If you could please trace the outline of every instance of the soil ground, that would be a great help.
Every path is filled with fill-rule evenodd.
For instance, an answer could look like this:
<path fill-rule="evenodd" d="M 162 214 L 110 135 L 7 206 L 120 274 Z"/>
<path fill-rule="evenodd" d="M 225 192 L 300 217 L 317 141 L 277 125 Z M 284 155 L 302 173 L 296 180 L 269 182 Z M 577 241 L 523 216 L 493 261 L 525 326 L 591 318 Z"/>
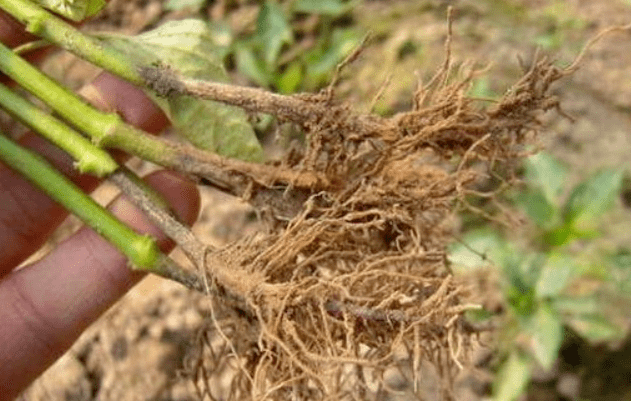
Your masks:
<path fill-rule="evenodd" d="M 631 23 L 631 2 L 623 0 L 592 1 L 582 0 L 493 0 L 473 1 L 365 0 L 353 12 L 352 23 L 362 30 L 373 32 L 373 39 L 360 58 L 346 70 L 340 93 L 360 110 L 368 109 L 369 101 L 390 74 L 393 78 L 376 107 L 379 112 L 392 113 L 407 107 L 418 77 L 427 78 L 442 61 L 446 27 L 446 5 L 455 6 L 453 54 L 456 61 L 473 60 L 482 65 L 493 63 L 486 79 L 479 80 L 481 95 L 489 96 L 499 95 L 520 76 L 518 57 L 528 59 L 538 44 L 561 64 L 569 64 L 589 38 L 608 26 Z M 24 393 L 23 400 L 198 400 L 190 375 L 196 370 L 192 364 L 199 346 L 198 332 L 208 323 L 208 305 L 204 297 L 173 283 L 149 276 L 89 329 L 68 352 Z M 576 73 L 562 81 L 555 89 L 565 111 L 576 119 L 572 122 L 557 116 L 546 117 L 547 129 L 542 138 L 547 150 L 568 165 L 572 184 L 601 167 L 619 167 L 631 171 L 631 33 L 610 35 L 592 47 Z M 527 399 L 542 400 L 578 399 L 581 395 L 596 400 L 631 400 L 630 345 L 622 345 L 607 357 L 601 352 L 578 342 L 564 350 L 564 363 L 550 374 L 540 374 Z M 245 203 L 208 189 L 202 189 L 204 206 L 195 231 L 202 239 L 219 245 L 229 242 L 249 231 L 257 229 L 256 216 Z M 166 14 L 160 1 L 111 1 L 105 17 L 92 24 L 93 29 L 112 29 L 135 34 L 165 18 L 182 18 L 185 14 Z M 603 229 L 608 246 L 631 245 L 630 223 L 631 191 L 629 186 Z M 94 70 L 66 55 L 56 55 L 47 68 L 52 75 L 74 78 L 70 85 L 77 85 L 94 74 Z M 459 386 L 459 399 L 466 400 L 484 399 L 489 377 L 482 374 L 464 377 Z M 580 374 L 567 360 L 593 360 Z M 112 195 L 111 189 L 102 189 L 97 197 L 104 199 Z M 397 399 L 410 399 L 404 392 Z"/>

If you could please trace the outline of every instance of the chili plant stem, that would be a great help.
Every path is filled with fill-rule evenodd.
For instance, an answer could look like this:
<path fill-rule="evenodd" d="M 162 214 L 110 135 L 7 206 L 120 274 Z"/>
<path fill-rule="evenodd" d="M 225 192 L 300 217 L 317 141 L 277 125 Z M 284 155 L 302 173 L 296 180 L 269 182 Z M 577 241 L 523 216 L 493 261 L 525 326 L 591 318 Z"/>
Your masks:
<path fill-rule="evenodd" d="M 99 135 L 110 130 L 120 122 L 120 117 L 114 114 L 103 113 L 92 107 L 80 98 L 41 72 L 5 46 L 0 43 L 0 70 L 10 77 L 21 86 L 50 106 L 65 119 L 70 122 L 81 131 L 91 136 L 93 139 Z"/>
<path fill-rule="evenodd" d="M 79 172 L 92 174 L 101 177 L 108 175 L 115 171 L 118 167 L 114 159 L 105 151 L 97 147 L 80 134 L 59 120 L 38 108 L 12 91 L 4 85 L 0 84 L 0 107 L 31 128 L 71 155 L 76 162 L 75 166 Z"/>
<path fill-rule="evenodd" d="M 179 282 L 187 287 L 205 293 L 205 287 L 199 277 L 194 273 L 184 268 L 160 251 L 155 239 L 151 236 L 138 234 L 83 192 L 67 178 L 40 156 L 35 153 L 25 149 L 9 139 L 0 132 L 0 160 L 9 167 L 22 175 L 65 208 L 74 214 L 113 245 L 128 258 L 133 269 L 156 274 L 171 280 Z M 161 213 L 162 208 L 154 206 L 154 209 Z M 142 189 L 131 183 L 131 187 Z"/>
<path fill-rule="evenodd" d="M 0 43 L 0 70 L 21 86 L 40 99 L 54 110 L 67 121 L 89 136 L 97 146 L 116 148 L 163 166 L 173 168 L 177 170 L 188 172 L 182 165 L 185 159 L 189 161 L 197 157 L 186 153 L 195 148 L 174 144 L 154 137 L 130 125 L 124 123 L 117 114 L 102 112 L 94 108 L 47 76 Z M 220 157 L 209 152 L 204 152 L 197 150 L 195 154 L 203 154 L 213 159 L 221 159 Z"/>
<path fill-rule="evenodd" d="M 167 235 L 176 242 L 196 266 L 203 266 L 207 250 L 213 250 L 212 247 L 204 245 L 192 232 L 189 228 L 179 221 L 173 213 L 170 213 L 170 209 L 161 205 L 156 202 L 151 189 L 146 189 L 147 185 L 135 175 L 127 170 L 124 167 L 107 178 L 112 182 L 136 204 L 151 220 L 156 225 Z"/>
<path fill-rule="evenodd" d="M 188 145 L 177 144 L 150 135 L 143 131 L 123 122 L 117 114 L 101 112 L 86 103 L 80 98 L 60 85 L 4 46 L 0 44 L 0 70 L 56 111 L 64 119 L 89 136 L 97 146 L 102 147 L 119 149 L 162 166 L 178 171 L 203 177 L 221 188 L 228 188 L 237 195 L 244 195 L 250 181 L 247 177 L 255 177 L 266 182 L 283 182 L 298 187 L 316 188 L 328 185 L 325 177 L 310 172 L 298 173 L 256 163 L 250 163 L 223 157 L 211 152 L 201 150 Z"/>
<path fill-rule="evenodd" d="M 147 235 L 140 235 L 120 221 L 107 210 L 92 199 L 67 178 L 40 156 L 23 148 L 0 133 L 0 159 L 11 168 L 21 174 L 53 199 L 75 215 L 114 245 L 128 257 L 134 267 L 138 269 L 158 273 L 162 271 L 161 261 L 166 257 L 160 251 L 154 238 Z"/>
<path fill-rule="evenodd" d="M 139 75 L 133 62 L 122 53 L 106 45 L 97 39 L 82 33 L 74 27 L 30 0 L 0 0 L 0 8 L 4 10 L 26 26 L 26 30 L 51 42 L 73 53 L 82 58 L 102 67 L 116 75 L 136 84 L 142 84 L 143 80 Z"/>

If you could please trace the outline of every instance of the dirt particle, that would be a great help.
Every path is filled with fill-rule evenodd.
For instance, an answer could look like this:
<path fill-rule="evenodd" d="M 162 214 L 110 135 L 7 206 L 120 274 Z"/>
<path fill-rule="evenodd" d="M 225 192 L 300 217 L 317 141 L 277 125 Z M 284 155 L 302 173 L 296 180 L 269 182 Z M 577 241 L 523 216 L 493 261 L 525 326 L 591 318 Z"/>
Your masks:
<path fill-rule="evenodd" d="M 119 361 L 125 359 L 128 353 L 128 343 L 125 337 L 119 335 L 112 343 L 110 353 L 114 359 Z"/>
<path fill-rule="evenodd" d="M 173 72 L 169 68 L 155 67 L 139 67 L 138 72 L 145 81 L 148 87 L 154 90 L 159 96 L 168 97 L 176 96 L 185 92 L 185 88 L 182 83 L 178 80 Z"/>

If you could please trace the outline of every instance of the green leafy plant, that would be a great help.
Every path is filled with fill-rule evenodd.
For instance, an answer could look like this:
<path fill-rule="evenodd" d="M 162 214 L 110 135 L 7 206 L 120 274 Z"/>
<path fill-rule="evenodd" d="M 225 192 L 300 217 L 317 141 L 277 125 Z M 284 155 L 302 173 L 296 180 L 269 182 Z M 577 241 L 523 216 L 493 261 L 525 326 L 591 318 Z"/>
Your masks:
<path fill-rule="evenodd" d="M 552 368 L 564 339 L 565 328 L 570 328 L 587 340 L 597 342 L 619 339 L 624 335 L 624 329 L 606 312 L 606 301 L 594 290 L 588 292 L 576 290 L 583 278 L 592 276 L 592 266 L 612 265 L 610 256 L 601 254 L 595 257 L 583 254 L 577 255 L 570 252 L 567 245 L 579 240 L 592 240 L 600 235 L 598 224 L 612 205 L 621 188 L 622 171 L 608 169 L 597 172 L 570 190 L 565 198 L 567 175 L 566 170 L 556 159 L 545 153 L 540 153 L 526 160 L 525 169 L 527 189 L 516 197 L 516 203 L 528 216 L 536 228 L 528 250 L 521 249 L 493 230 L 486 228 L 475 230 L 465 235 L 462 243 L 453 247 L 450 258 L 454 265 L 462 269 L 467 269 L 484 264 L 483 255 L 500 269 L 505 309 L 502 318 L 501 348 L 505 349 L 493 389 L 495 400 L 515 400 L 526 388 L 533 368 L 537 365 L 546 370 Z M 627 253 L 619 252 L 614 259 L 622 269 L 608 268 L 608 275 L 602 278 L 600 289 L 604 288 L 612 281 L 618 281 L 613 275 L 628 274 L 629 259 Z"/>
<path fill-rule="evenodd" d="M 273 88 L 282 93 L 291 93 L 297 90 L 313 90 L 326 83 L 335 67 L 359 44 L 361 36 L 355 29 L 338 26 L 335 22 L 347 14 L 356 5 L 357 1 L 327 0 L 321 1 L 303 0 L 280 4 L 274 1 L 269 0 L 260 5 L 254 33 L 235 39 L 232 51 L 238 71 L 259 85 Z M 317 25 L 311 29 L 318 32 L 317 36 L 300 41 L 299 37 L 305 33 L 295 31 L 292 21 L 307 15 L 317 16 Z"/>
<path fill-rule="evenodd" d="M 615 199 L 619 194 L 622 181 L 622 171 L 607 169 L 598 172 L 583 182 L 574 187 L 566 201 L 561 205 L 561 197 L 567 177 L 565 169 L 549 155 L 542 153 L 528 159 L 526 167 L 526 176 L 531 188 L 517 199 L 518 203 L 537 226 L 540 230 L 539 247 L 548 248 L 560 247 L 578 239 L 589 239 L 599 236 L 597 225 L 601 216 L 612 206 Z"/>
<path fill-rule="evenodd" d="M 545 32 L 542 33 L 535 38 L 535 44 L 549 50 L 556 50 L 561 48 L 564 44 L 567 45 L 569 39 L 573 33 L 585 28 L 587 23 L 573 12 L 569 3 L 562 1 L 553 1 L 553 2 L 534 13 L 533 17 L 537 20 L 539 24 L 545 28 Z"/>

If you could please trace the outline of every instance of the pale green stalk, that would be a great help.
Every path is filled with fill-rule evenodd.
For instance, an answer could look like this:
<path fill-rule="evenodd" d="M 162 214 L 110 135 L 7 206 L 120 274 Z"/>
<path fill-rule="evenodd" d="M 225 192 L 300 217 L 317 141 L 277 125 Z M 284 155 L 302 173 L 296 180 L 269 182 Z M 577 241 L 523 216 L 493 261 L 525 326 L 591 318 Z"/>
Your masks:
<path fill-rule="evenodd" d="M 53 199 L 78 217 L 85 223 L 106 239 L 129 258 L 133 266 L 139 269 L 152 272 L 162 273 L 165 256 L 160 251 L 154 238 L 137 233 L 120 221 L 107 210 L 97 203 L 39 155 L 23 148 L 0 133 L 0 159 L 8 166 L 25 177 Z"/>
<path fill-rule="evenodd" d="M 125 55 L 101 42 L 97 39 L 84 34 L 74 27 L 30 0 L 0 0 L 0 8 L 5 11 L 19 21 L 25 24 L 26 30 L 51 42 L 75 54 L 81 58 L 100 66 L 116 75 L 140 86 L 144 81 L 137 72 L 136 67 Z"/>
<path fill-rule="evenodd" d="M 88 104 L 76 95 L 48 77 L 5 46 L 0 43 L 0 70 L 24 88 L 50 106 L 65 119 L 70 122 L 81 131 L 89 135 L 94 139 L 113 129 L 121 121 L 120 117 L 113 113 L 102 113 Z"/>
<path fill-rule="evenodd" d="M 67 121 L 84 133 L 88 135 L 97 146 L 121 149 L 129 153 L 163 166 L 178 169 L 179 158 L 185 156 L 179 147 L 154 137 L 124 122 L 116 113 L 101 112 L 88 104 L 75 94 L 67 90 L 63 87 L 4 46 L 0 43 L 0 70 L 49 106 Z"/>
<path fill-rule="evenodd" d="M 89 105 L 75 94 L 67 90 L 7 48 L 0 44 L 0 70 L 49 106 L 65 120 L 90 137 L 97 146 L 118 149 L 165 167 L 187 173 L 199 175 L 215 181 L 220 185 L 232 185 L 231 169 L 246 170 L 251 167 L 248 163 L 224 158 L 211 152 L 204 151 L 190 146 L 173 143 L 150 135 L 126 123 L 115 113 L 102 112 Z"/>
<path fill-rule="evenodd" d="M 97 147 L 80 134 L 56 118 L 38 108 L 12 91 L 4 85 L 0 84 L 0 107 L 32 129 L 65 151 L 76 161 L 75 166 L 79 172 L 92 174 L 98 177 L 102 177 L 110 174 L 116 170 L 118 166 L 114 159 L 105 151 Z"/>

